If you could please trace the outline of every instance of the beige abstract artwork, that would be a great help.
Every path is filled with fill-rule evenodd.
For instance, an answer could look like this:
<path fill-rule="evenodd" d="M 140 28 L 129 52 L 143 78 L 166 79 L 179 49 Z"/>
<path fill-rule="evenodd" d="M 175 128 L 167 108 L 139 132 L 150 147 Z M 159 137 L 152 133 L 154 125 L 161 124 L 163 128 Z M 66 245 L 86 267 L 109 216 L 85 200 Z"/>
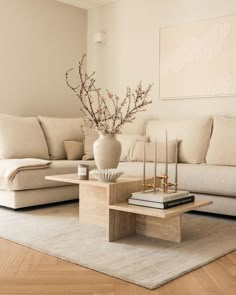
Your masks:
<path fill-rule="evenodd" d="M 209 97 L 219 97 L 236 96 L 236 60 L 235 56 L 236 52 L 236 15 L 232 15 L 204 21 L 160 29 L 160 99 L 167 99 L 200 98 Z"/>

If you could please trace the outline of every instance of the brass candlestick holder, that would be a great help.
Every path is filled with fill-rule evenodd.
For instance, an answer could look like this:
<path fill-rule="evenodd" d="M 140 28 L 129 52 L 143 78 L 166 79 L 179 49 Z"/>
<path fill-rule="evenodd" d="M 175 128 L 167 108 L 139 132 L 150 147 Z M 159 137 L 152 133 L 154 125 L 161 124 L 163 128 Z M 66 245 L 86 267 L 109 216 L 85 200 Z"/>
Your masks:
<path fill-rule="evenodd" d="M 166 153 L 165 170 L 165 174 L 160 176 L 156 175 L 157 154 L 157 144 L 155 140 L 154 162 L 154 173 L 153 182 L 151 183 L 147 183 L 146 180 L 146 143 L 144 143 L 144 147 L 143 168 L 143 183 L 142 185 L 143 189 L 143 193 L 144 193 L 148 190 L 153 189 L 154 193 L 155 193 L 160 189 L 165 193 L 169 193 L 169 188 L 172 188 L 171 192 L 177 192 L 178 190 L 178 143 L 176 138 L 175 162 L 175 182 L 169 182 L 168 179 L 169 179 L 168 172 L 168 148 L 167 131 L 166 133 Z"/>
<path fill-rule="evenodd" d="M 173 188 L 171 192 L 177 192 L 178 190 L 178 183 L 172 182 L 168 182 L 168 177 L 167 175 L 163 175 L 161 176 L 157 176 L 154 178 L 152 183 L 146 183 L 146 182 L 142 184 L 143 190 L 143 192 L 146 192 L 148 190 L 153 189 L 154 193 L 160 190 L 161 189 L 164 193 L 168 193 L 169 192 L 169 188 Z"/>

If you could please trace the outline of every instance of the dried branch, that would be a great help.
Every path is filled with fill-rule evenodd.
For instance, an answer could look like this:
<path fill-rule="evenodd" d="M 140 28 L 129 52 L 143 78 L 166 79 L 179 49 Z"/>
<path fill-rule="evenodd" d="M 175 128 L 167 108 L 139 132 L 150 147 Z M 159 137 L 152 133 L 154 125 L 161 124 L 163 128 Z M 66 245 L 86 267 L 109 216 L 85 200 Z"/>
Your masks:
<path fill-rule="evenodd" d="M 143 90 L 141 80 L 136 89 L 132 90 L 129 86 L 127 88 L 125 97 L 121 100 L 118 96 L 111 93 L 107 90 L 106 93 L 106 97 L 103 97 L 101 93 L 101 89 L 96 87 L 95 82 L 95 72 L 89 75 L 87 73 L 83 74 L 83 66 L 86 56 L 84 55 L 78 64 L 77 72 L 79 79 L 79 83 L 74 87 L 69 80 L 69 76 L 74 69 L 73 67 L 66 72 L 66 82 L 68 86 L 74 93 L 80 102 L 81 104 L 81 109 L 87 120 L 91 123 L 93 127 L 99 130 L 105 134 L 115 134 L 119 133 L 124 124 L 133 122 L 137 113 L 140 112 L 146 111 L 146 106 L 152 102 L 148 97 L 154 84 L 150 84 L 146 90 Z"/>

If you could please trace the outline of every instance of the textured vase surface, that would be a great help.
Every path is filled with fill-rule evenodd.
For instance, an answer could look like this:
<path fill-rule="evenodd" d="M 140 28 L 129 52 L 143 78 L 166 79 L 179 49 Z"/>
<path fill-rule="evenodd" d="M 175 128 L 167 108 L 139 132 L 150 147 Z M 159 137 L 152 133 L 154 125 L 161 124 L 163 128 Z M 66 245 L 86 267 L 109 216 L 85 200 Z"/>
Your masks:
<path fill-rule="evenodd" d="M 105 134 L 107 135 L 100 134 L 100 137 L 95 141 L 93 145 L 94 157 L 96 165 L 98 169 L 104 169 L 117 168 L 120 160 L 121 152 L 121 145 L 120 140 L 119 142 L 114 134 Z"/>

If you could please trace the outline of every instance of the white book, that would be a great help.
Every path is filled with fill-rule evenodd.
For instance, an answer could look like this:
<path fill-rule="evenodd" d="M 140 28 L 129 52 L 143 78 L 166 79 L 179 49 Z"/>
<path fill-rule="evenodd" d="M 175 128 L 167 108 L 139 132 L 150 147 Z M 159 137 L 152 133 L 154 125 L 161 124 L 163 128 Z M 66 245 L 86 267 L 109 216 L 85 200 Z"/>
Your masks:
<path fill-rule="evenodd" d="M 180 191 L 174 192 L 173 190 L 169 190 L 169 192 L 167 193 L 162 192 L 164 191 L 157 191 L 156 193 L 152 190 L 148 190 L 144 192 L 138 192 L 132 193 L 130 199 L 140 200 L 152 202 L 164 202 L 168 201 L 175 200 L 185 197 L 189 195 L 189 192 L 187 191 Z"/>

